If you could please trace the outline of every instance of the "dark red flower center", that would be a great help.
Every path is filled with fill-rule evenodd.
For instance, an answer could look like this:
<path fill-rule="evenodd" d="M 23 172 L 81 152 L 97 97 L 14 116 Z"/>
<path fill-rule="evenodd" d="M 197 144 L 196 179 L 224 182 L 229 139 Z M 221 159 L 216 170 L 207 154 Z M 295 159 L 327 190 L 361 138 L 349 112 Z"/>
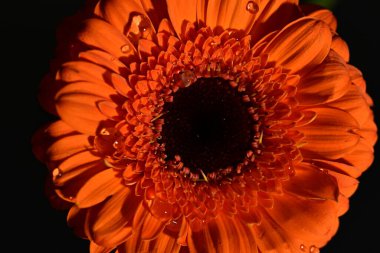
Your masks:
<path fill-rule="evenodd" d="M 168 160 L 172 160 L 176 155 L 180 156 L 182 161 L 186 167 L 190 168 L 191 172 L 197 174 L 201 170 L 206 174 L 231 166 L 234 167 L 243 161 L 250 146 L 254 134 L 253 127 L 253 120 L 251 116 L 248 112 L 248 104 L 243 102 L 242 95 L 234 88 L 232 88 L 229 81 L 222 78 L 199 78 L 193 84 L 186 88 L 179 89 L 174 95 L 173 101 L 169 102 L 164 105 L 164 123 L 162 131 L 162 138 L 160 142 L 165 143 L 165 151 Z"/>

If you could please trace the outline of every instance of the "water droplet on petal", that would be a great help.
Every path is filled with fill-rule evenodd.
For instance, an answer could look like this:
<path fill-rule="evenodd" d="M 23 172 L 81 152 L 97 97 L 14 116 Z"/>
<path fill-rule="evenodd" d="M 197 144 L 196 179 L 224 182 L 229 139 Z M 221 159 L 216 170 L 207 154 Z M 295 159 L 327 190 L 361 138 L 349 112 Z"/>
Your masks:
<path fill-rule="evenodd" d="M 303 251 L 305 251 L 306 247 L 304 244 L 301 244 L 300 246 L 300 250 Z"/>
<path fill-rule="evenodd" d="M 55 168 L 52 172 L 53 180 L 56 180 L 62 176 L 62 172 L 59 168 Z"/>
<path fill-rule="evenodd" d="M 121 48 L 122 53 L 128 53 L 131 49 L 129 45 L 127 43 L 125 46 L 124 44 Z"/>
<path fill-rule="evenodd" d="M 196 81 L 196 76 L 194 72 L 190 70 L 184 70 L 186 71 L 181 72 L 180 76 L 182 83 L 182 85 L 180 86 L 186 87 L 190 86 L 192 83 Z"/>
<path fill-rule="evenodd" d="M 320 252 L 318 248 L 316 246 L 312 245 L 309 250 L 310 253 L 319 253 Z"/>
<path fill-rule="evenodd" d="M 160 219 L 165 220 L 170 219 L 172 216 L 172 211 L 173 213 L 172 207 L 169 203 L 161 200 L 157 198 L 155 198 L 152 203 L 151 207 L 150 208 L 153 216 L 154 216 Z"/>
<path fill-rule="evenodd" d="M 100 132 L 101 135 L 105 135 L 106 136 L 110 135 L 110 133 L 106 128 L 102 128 Z"/>
<path fill-rule="evenodd" d="M 128 32 L 128 36 L 132 41 L 136 41 L 141 38 L 151 40 L 152 38 L 153 31 L 152 30 L 151 24 L 149 20 L 146 16 L 142 15 L 136 15 L 132 17 L 132 19 L 131 24 Z"/>
<path fill-rule="evenodd" d="M 246 10 L 252 14 L 256 14 L 259 10 L 259 8 L 258 4 L 253 1 L 249 1 L 246 6 Z"/>

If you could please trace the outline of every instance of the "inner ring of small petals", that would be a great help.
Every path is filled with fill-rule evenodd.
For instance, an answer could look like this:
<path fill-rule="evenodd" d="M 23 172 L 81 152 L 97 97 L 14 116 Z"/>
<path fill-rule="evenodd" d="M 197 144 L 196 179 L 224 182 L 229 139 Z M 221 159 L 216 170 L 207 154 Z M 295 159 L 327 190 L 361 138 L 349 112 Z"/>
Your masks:
<path fill-rule="evenodd" d="M 164 108 L 164 123 L 161 134 L 163 138 L 159 141 L 165 144 L 165 149 L 166 159 L 171 160 L 175 159 L 175 156 L 179 156 L 184 164 L 185 168 L 189 168 L 192 173 L 199 174 L 200 171 L 206 175 L 215 171 L 229 167 L 235 167 L 243 161 L 250 146 L 253 136 L 253 121 L 251 116 L 248 112 L 248 105 L 243 101 L 242 97 L 236 89 L 232 88 L 229 81 L 218 77 L 213 78 L 200 78 L 188 87 L 180 89 L 175 93 L 173 101 L 165 103 Z"/>

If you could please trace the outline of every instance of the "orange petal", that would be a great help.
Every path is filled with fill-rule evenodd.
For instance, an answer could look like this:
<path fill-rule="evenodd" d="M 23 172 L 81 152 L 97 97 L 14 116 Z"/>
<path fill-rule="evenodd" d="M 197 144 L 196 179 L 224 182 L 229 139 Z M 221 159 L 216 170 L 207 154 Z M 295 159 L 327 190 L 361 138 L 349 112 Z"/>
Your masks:
<path fill-rule="evenodd" d="M 134 229 L 133 232 L 132 236 L 131 236 L 127 239 L 125 243 L 122 244 L 117 247 L 117 253 L 131 253 L 129 252 L 143 253 L 150 252 L 149 245 L 149 241 L 145 241 L 141 240 L 141 235 L 140 237 L 141 231 L 141 227 L 138 229 Z"/>
<path fill-rule="evenodd" d="M 111 101 L 107 100 L 104 100 L 97 102 L 97 104 L 96 104 L 99 110 L 103 115 L 112 120 L 121 120 L 122 118 L 122 113 L 123 113 L 118 105 Z"/>
<path fill-rule="evenodd" d="M 157 30 L 160 23 L 162 19 L 167 18 L 168 18 L 168 10 L 166 2 L 166 0 L 141 0 L 141 3 L 145 11 L 148 15 L 153 25 L 154 25 L 156 30 Z"/>
<path fill-rule="evenodd" d="M 337 202 L 328 200 L 319 200 L 301 199 L 290 194 L 286 194 L 281 196 L 274 196 L 275 205 L 273 209 L 268 209 L 266 210 L 276 223 L 280 225 L 289 235 L 291 237 L 299 238 L 308 242 L 315 242 L 315 245 L 325 243 L 331 238 L 331 231 L 335 226 L 337 218 L 338 205 Z M 265 219 L 263 218 L 263 223 Z"/>
<path fill-rule="evenodd" d="M 136 13 L 140 13 L 146 15 L 145 11 L 143 7 L 143 2 L 138 0 L 132 0 L 128 1 L 120 0 L 109 0 L 105 1 L 103 0 L 98 3 L 95 8 L 94 13 L 109 22 L 113 26 L 122 34 L 126 35 L 127 26 L 129 22 Z M 143 1 L 146 2 L 148 1 Z"/>
<path fill-rule="evenodd" d="M 259 10 L 259 5 L 254 1 L 243 1 L 235 0 L 229 1 L 217 0 L 215 1 L 199 1 L 202 3 L 208 5 L 203 7 L 203 11 L 206 10 L 206 17 L 202 20 L 205 21 L 207 26 L 211 27 L 212 29 L 217 28 L 242 30 L 246 32 L 250 31 L 255 20 L 256 15 Z"/>
<path fill-rule="evenodd" d="M 303 140 L 306 144 L 300 148 L 302 155 L 306 158 L 314 159 L 321 158 L 337 159 L 354 150 L 359 141 L 360 136 L 354 133 L 358 128 L 358 122 L 348 113 L 339 109 L 329 108 L 312 108 L 317 114 L 317 118 L 311 123 L 298 129 L 306 136 Z"/>
<path fill-rule="evenodd" d="M 250 228 L 251 225 L 248 225 L 235 218 L 232 225 L 235 227 L 236 231 L 236 237 L 237 237 L 239 241 L 238 245 L 240 246 L 240 251 L 238 252 L 245 253 L 258 253 L 258 249 L 257 245 L 256 240 L 252 231 Z"/>
<path fill-rule="evenodd" d="M 106 52 L 100 50 L 94 49 L 93 50 L 89 50 L 81 52 L 79 55 L 79 59 L 82 60 L 92 63 L 98 66 L 100 66 L 110 71 L 118 74 L 125 75 L 129 74 L 129 71 L 125 64 L 121 62 L 114 56 Z"/>
<path fill-rule="evenodd" d="M 75 130 L 64 122 L 60 120 L 47 126 L 41 127 L 33 136 L 32 141 L 33 153 L 40 161 L 45 162 L 49 159 L 46 155 L 46 151 L 56 140 L 66 136 L 78 134 Z"/>
<path fill-rule="evenodd" d="M 242 224 L 238 221 L 230 218 L 220 213 L 214 220 L 210 221 L 206 228 L 196 232 L 192 230 L 188 238 L 188 242 L 189 248 L 191 252 L 254 252 L 257 250 L 252 233 L 250 233 L 249 229 Z"/>
<path fill-rule="evenodd" d="M 322 21 L 307 17 L 303 17 L 293 22 L 284 27 L 263 50 L 264 54 L 269 54 L 268 62 L 275 62 L 285 68 L 289 69 L 292 73 L 296 73 L 302 70 L 309 69 L 323 62 L 330 50 L 332 36 L 330 30 L 326 24 Z"/>
<path fill-rule="evenodd" d="M 112 84 L 110 77 L 113 72 L 99 65 L 84 61 L 74 61 L 72 62 L 68 62 L 62 65 L 59 71 L 59 81 L 63 81 L 64 83 L 83 82 L 88 82 L 103 85 L 107 84 L 111 86 Z"/>
<path fill-rule="evenodd" d="M 343 58 L 345 62 L 348 62 L 349 60 L 350 55 L 348 46 L 346 42 L 339 36 L 334 34 L 331 46 L 332 49 L 336 52 Z"/>
<path fill-rule="evenodd" d="M 369 145 L 374 146 L 377 141 L 378 136 L 377 135 L 377 127 L 374 120 L 373 112 L 371 111 L 370 115 L 367 120 L 359 131 L 360 136 L 362 136 L 362 137 Z"/>
<path fill-rule="evenodd" d="M 312 70 L 307 75 L 303 75 L 297 87 L 297 99 L 301 105 L 310 105 L 323 104 L 337 99 L 343 96 L 347 91 L 350 86 L 350 80 L 348 72 L 344 62 L 332 53 L 318 66 Z"/>
<path fill-rule="evenodd" d="M 157 56 L 157 55 L 159 51 L 159 47 L 153 42 L 149 40 L 141 39 L 138 42 L 138 50 L 140 57 L 140 58 L 145 59 L 150 56 Z"/>
<path fill-rule="evenodd" d="M 255 236 L 259 252 L 278 253 L 287 253 L 291 252 L 289 249 L 290 245 L 288 239 L 284 230 L 271 219 L 268 215 L 265 210 L 261 210 L 261 211 L 263 217 L 262 222 L 258 225 L 254 225 L 250 227 Z"/>
<path fill-rule="evenodd" d="M 255 42 L 269 33 L 281 29 L 288 24 L 293 21 L 302 16 L 302 14 L 299 10 L 298 5 L 298 0 L 264 0 L 260 1 L 252 1 L 258 3 L 259 10 L 256 16 L 257 16 L 253 26 L 251 29 L 250 33 L 252 36 L 252 41 Z"/>
<path fill-rule="evenodd" d="M 374 150 L 372 145 L 370 145 L 365 141 L 361 139 L 357 146 L 355 148 L 352 152 L 346 154 L 342 157 L 343 161 L 345 161 L 357 168 L 362 172 L 369 168 L 369 167 L 372 163 L 374 160 Z"/>
<path fill-rule="evenodd" d="M 124 187 L 111 197 L 105 202 L 89 209 L 86 219 L 87 234 L 89 238 L 97 244 L 106 247 L 113 247 L 127 240 L 132 234 L 132 226 L 126 226 L 130 220 L 124 216 L 124 209 L 128 208 L 129 201 L 134 201 L 134 192 L 126 187 Z"/>
<path fill-rule="evenodd" d="M 89 209 L 81 209 L 75 205 L 69 210 L 67 217 L 67 222 L 69 226 L 69 227 L 73 229 L 76 235 L 82 238 L 86 238 L 87 240 L 87 237 L 85 233 L 85 225 L 84 225 L 86 218 L 88 210 Z"/>
<path fill-rule="evenodd" d="M 65 159 L 68 157 L 80 152 L 87 150 L 92 150 L 93 148 L 89 141 L 89 136 L 87 135 L 80 134 L 77 134 L 65 137 L 64 137 L 54 142 L 47 150 L 47 159 L 52 160 L 56 160 L 54 161 Z"/>
<path fill-rule="evenodd" d="M 359 182 L 358 180 L 350 176 L 346 175 L 333 171 L 328 171 L 329 175 L 335 177 L 339 188 L 340 193 L 344 195 L 344 196 L 348 198 L 351 197 L 356 190 L 358 186 Z"/>
<path fill-rule="evenodd" d="M 64 121 L 78 131 L 84 133 L 94 135 L 101 121 L 108 119 L 97 109 L 97 103 L 102 100 L 115 95 L 115 91 L 110 86 L 83 82 L 78 82 L 67 85 L 58 92 L 56 98 L 56 102 L 57 110 L 63 121 Z"/>
<path fill-rule="evenodd" d="M 216 246 L 213 241 L 211 233 L 208 228 L 205 228 L 197 232 L 194 232 L 190 230 L 190 232 L 187 238 L 188 242 L 187 242 L 190 252 L 201 252 L 216 253 L 217 251 Z"/>
<path fill-rule="evenodd" d="M 340 98 L 334 101 L 327 104 L 328 106 L 338 108 L 347 112 L 354 117 L 359 124 L 360 128 L 366 123 L 371 114 L 371 111 L 366 101 L 361 92 L 360 88 L 354 85 L 349 85 L 347 88 L 346 93 Z"/>
<path fill-rule="evenodd" d="M 95 157 L 89 152 L 81 152 L 67 159 L 59 165 L 60 166 L 52 171 L 52 176 L 56 187 L 55 188 L 57 195 L 69 202 L 75 202 L 77 194 L 83 186 L 89 179 L 97 174 L 102 171 L 106 170 L 107 168 L 102 161 Z"/>
<path fill-rule="evenodd" d="M 117 58 L 124 63 L 127 64 L 136 60 L 137 59 L 136 54 L 134 47 L 128 39 L 113 26 L 106 22 L 100 19 L 92 18 L 86 20 L 83 25 L 83 29 L 81 31 L 78 35 L 78 39 L 93 49 L 101 49 L 107 52 Z M 128 46 L 128 50 L 124 49 Z"/>
<path fill-rule="evenodd" d="M 349 208 L 349 199 L 342 194 L 339 195 L 338 206 L 338 216 L 341 216 L 347 212 Z"/>
<path fill-rule="evenodd" d="M 301 163 L 295 167 L 295 176 L 291 177 L 290 180 L 283 183 L 283 187 L 285 191 L 296 195 L 301 198 L 313 200 L 332 200 L 337 201 L 339 192 L 337 181 L 334 177 L 320 170 L 316 167 L 310 164 L 306 163 Z"/>
<path fill-rule="evenodd" d="M 364 79 L 360 70 L 353 66 L 348 64 L 348 68 L 352 83 L 360 88 L 365 99 L 368 104 L 368 105 L 373 106 L 373 101 L 371 97 L 366 93 L 366 82 Z"/>
<path fill-rule="evenodd" d="M 188 21 L 188 22 L 192 23 L 196 22 L 197 18 L 197 0 L 167 0 L 168 11 L 171 22 L 177 34 L 183 38 L 185 34 L 182 34 L 183 25 L 185 24 L 184 21 Z"/>
<path fill-rule="evenodd" d="M 74 177 L 95 165 L 96 166 L 99 164 L 103 164 L 101 157 L 95 155 L 92 150 L 86 150 L 74 154 L 65 159 L 60 163 L 58 164 L 57 168 L 53 168 L 52 175 L 58 178 L 55 179 L 56 184 L 60 185 L 64 183 Z M 59 169 L 59 173 L 54 172 Z"/>
<path fill-rule="evenodd" d="M 151 213 L 147 212 L 147 214 L 142 225 L 142 229 L 141 238 L 143 240 L 149 240 L 157 238 L 164 228 L 166 224 L 166 221 L 163 221 L 154 217 Z"/>
<path fill-rule="evenodd" d="M 124 187 L 121 182 L 120 178 L 116 177 L 116 172 L 111 169 L 107 169 L 97 174 L 88 180 L 86 184 L 82 187 L 78 193 L 77 198 L 77 204 L 80 208 L 84 208 L 92 206 L 97 204 L 101 202 L 108 197 L 114 194 Z"/>
<path fill-rule="evenodd" d="M 160 233 L 157 239 L 149 241 L 149 248 L 153 250 L 149 251 L 152 253 L 161 253 L 165 252 L 176 253 L 180 252 L 181 246 L 182 245 L 177 244 L 176 239 L 164 233 Z"/>
<path fill-rule="evenodd" d="M 315 18 L 323 21 L 329 26 L 332 31 L 336 31 L 337 27 L 337 20 L 334 15 L 330 10 L 316 7 L 317 8 L 311 9 L 307 9 L 303 8 L 303 10 L 307 16 Z"/>
<path fill-rule="evenodd" d="M 313 159 L 309 162 L 316 166 L 322 169 L 330 171 L 334 171 L 338 173 L 345 174 L 355 178 L 359 177 L 361 175 L 361 171 L 357 168 L 346 162 L 341 160 L 335 161 L 327 160 Z"/>
<path fill-rule="evenodd" d="M 90 242 L 90 253 L 108 253 L 112 251 L 114 249 L 112 248 L 111 248 L 100 246 L 94 243 L 95 242 Z"/>

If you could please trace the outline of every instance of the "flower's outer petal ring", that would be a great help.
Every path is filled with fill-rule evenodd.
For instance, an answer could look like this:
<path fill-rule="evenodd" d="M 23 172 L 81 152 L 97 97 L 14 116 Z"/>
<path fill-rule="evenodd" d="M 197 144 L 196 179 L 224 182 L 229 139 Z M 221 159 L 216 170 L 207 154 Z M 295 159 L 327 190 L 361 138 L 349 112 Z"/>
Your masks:
<path fill-rule="evenodd" d="M 253 42 L 256 42 L 266 35 L 277 30 L 281 30 L 285 26 L 291 22 L 303 16 L 298 6 L 298 0 L 264 0 L 259 2 L 259 11 L 249 34 L 251 34 Z"/>
<path fill-rule="evenodd" d="M 78 193 L 76 203 L 80 208 L 90 207 L 99 203 L 106 199 L 107 197 L 111 196 L 117 192 L 125 187 L 121 182 L 121 178 L 116 177 L 117 172 L 113 171 L 114 170 L 110 168 L 97 174 L 88 180 L 83 186 Z"/>
<path fill-rule="evenodd" d="M 331 52 L 322 63 L 313 69 L 306 75 L 302 76 L 297 87 L 297 93 L 296 97 L 302 106 L 324 104 L 331 101 L 337 100 L 345 94 L 349 88 L 351 83 L 345 63 L 333 52 Z"/>
<path fill-rule="evenodd" d="M 324 172 L 317 167 L 307 163 L 302 163 L 295 166 L 295 175 L 289 181 L 283 182 L 284 191 L 289 192 L 301 198 L 309 199 L 314 200 L 330 200 L 337 201 L 339 193 L 339 190 L 337 180 L 332 176 Z"/>
<path fill-rule="evenodd" d="M 323 22 L 319 20 L 307 17 L 303 17 L 291 23 L 282 29 L 263 50 L 263 54 L 269 54 L 268 62 L 274 62 L 278 65 L 280 65 L 289 70 L 293 73 L 297 73 L 308 70 L 322 63 L 328 54 L 330 50 L 332 38 L 331 32 L 328 26 Z"/>
<path fill-rule="evenodd" d="M 358 129 L 358 122 L 347 112 L 334 108 L 324 108 L 312 108 L 317 114 L 316 119 L 311 123 L 298 129 L 306 136 L 303 140 L 306 143 L 300 147 L 301 152 L 305 159 L 310 159 L 324 158 L 333 159 L 337 159 L 342 157 L 346 154 L 352 152 L 356 147 L 360 139 L 359 135 L 355 133 Z"/>
<path fill-rule="evenodd" d="M 59 91 L 56 96 L 56 103 L 57 111 L 61 118 L 65 122 L 76 130 L 83 133 L 94 135 L 101 121 L 107 120 L 107 116 L 100 112 L 97 106 L 100 101 L 107 100 L 116 95 L 116 91 L 109 86 L 84 82 L 75 82 L 77 83 L 72 83 L 66 86 Z"/>

